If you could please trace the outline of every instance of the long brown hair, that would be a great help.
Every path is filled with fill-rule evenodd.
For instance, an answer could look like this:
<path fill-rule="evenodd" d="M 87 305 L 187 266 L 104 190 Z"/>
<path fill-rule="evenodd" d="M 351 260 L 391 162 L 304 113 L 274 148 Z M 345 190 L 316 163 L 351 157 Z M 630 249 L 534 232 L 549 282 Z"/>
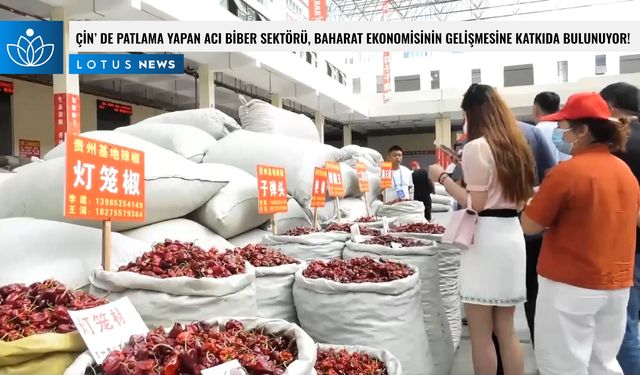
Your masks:
<path fill-rule="evenodd" d="M 498 179 L 505 199 L 513 202 L 520 203 L 525 201 L 532 196 L 535 179 L 534 160 L 532 152 L 524 136 L 517 124 L 517 120 L 507 105 L 494 88 L 490 86 L 478 84 L 472 84 L 465 94 L 461 106 L 466 115 L 468 139 L 470 141 L 481 137 L 485 138 L 491 149 L 496 164 Z"/>

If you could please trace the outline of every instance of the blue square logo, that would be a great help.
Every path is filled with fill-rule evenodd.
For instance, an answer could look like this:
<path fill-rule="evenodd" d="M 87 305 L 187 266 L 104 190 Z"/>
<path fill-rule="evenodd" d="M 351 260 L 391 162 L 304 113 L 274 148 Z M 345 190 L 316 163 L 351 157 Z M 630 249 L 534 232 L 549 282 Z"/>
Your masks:
<path fill-rule="evenodd" d="M 63 59 L 63 21 L 0 21 L 0 74 L 63 74 Z"/>

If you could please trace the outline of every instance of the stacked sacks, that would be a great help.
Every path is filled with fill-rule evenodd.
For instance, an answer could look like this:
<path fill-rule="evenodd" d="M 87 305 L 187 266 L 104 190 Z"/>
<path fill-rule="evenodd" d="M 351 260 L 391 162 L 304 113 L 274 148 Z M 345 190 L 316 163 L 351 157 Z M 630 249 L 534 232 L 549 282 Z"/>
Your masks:
<path fill-rule="evenodd" d="M 162 242 L 168 238 L 174 239 L 184 242 L 191 242 L 200 247 L 206 249 L 215 248 L 219 250 L 223 250 L 233 248 L 232 244 L 228 242 L 222 237 L 203 226 L 188 219 L 180 218 L 165 221 L 123 232 L 121 233 L 128 237 L 144 242 L 150 249 L 155 243 Z"/>
<path fill-rule="evenodd" d="M 375 212 L 376 216 L 380 217 L 397 218 L 398 225 L 426 222 L 424 215 L 424 203 L 420 201 L 409 200 L 407 201 L 403 201 L 391 204 L 380 204 Z"/>
<path fill-rule="evenodd" d="M 207 165 L 193 163 L 176 154 L 133 136 L 109 131 L 83 132 L 83 136 L 139 150 L 145 153 L 145 175 L 146 216 L 144 222 L 113 222 L 113 231 L 122 231 L 154 223 L 184 216 L 200 207 L 228 183 L 229 178 Z M 64 218 L 63 213 L 65 174 L 65 144 L 63 143 L 47 154 L 44 162 L 32 163 L 21 170 L 12 179 L 11 183 L 4 186 L 0 199 L 0 217 L 10 217 L 23 216 L 60 221 L 66 221 L 88 226 L 101 226 L 99 221 L 69 220 Z M 94 185 L 101 182 L 93 180 Z"/>
<path fill-rule="evenodd" d="M 243 104 L 239 107 L 239 112 L 242 128 L 248 131 L 288 136 L 315 142 L 319 142 L 319 137 L 317 129 L 313 121 L 306 116 L 285 110 L 274 106 L 258 99 L 253 99 L 248 102 L 240 95 L 240 99 Z"/>
<path fill-rule="evenodd" d="M 287 233 L 280 235 L 267 234 L 261 242 L 270 247 L 277 249 L 294 258 L 306 261 L 317 259 L 332 259 L 341 258 L 343 249 L 350 234 L 345 233 L 329 232 L 316 232 L 308 228 L 293 229 L 293 233 Z"/>
<path fill-rule="evenodd" d="M 171 112 L 148 118 L 138 123 L 137 125 L 146 124 L 155 124 L 164 123 L 184 125 L 198 128 L 206 132 L 216 139 L 220 139 L 225 137 L 232 132 L 240 129 L 240 127 L 234 119 L 222 112 L 214 108 L 203 108 L 201 109 L 195 109 Z"/>
<path fill-rule="evenodd" d="M 455 205 L 455 201 L 446 191 L 444 187 L 440 184 L 435 184 L 435 192 L 437 193 L 431 195 L 432 203 L 432 212 L 440 213 L 441 212 L 447 212 L 452 211 Z"/>
<path fill-rule="evenodd" d="M 176 153 L 187 159 L 200 164 L 206 155 L 215 145 L 216 139 L 205 131 L 195 127 L 184 125 L 164 123 L 143 122 L 137 124 L 121 127 L 114 130 L 115 132 L 127 134 L 134 136 Z"/>
<path fill-rule="evenodd" d="M 284 167 L 286 172 L 288 194 L 293 196 L 302 207 L 308 207 L 311 195 L 314 167 L 323 167 L 327 161 L 339 161 L 342 156 L 342 152 L 334 147 L 316 142 L 281 135 L 261 133 L 240 130 L 232 133 L 223 139 L 218 141 L 214 150 L 207 155 L 204 160 L 205 163 L 217 163 L 237 167 L 254 176 L 257 174 L 256 168 L 257 164 L 263 164 Z"/>

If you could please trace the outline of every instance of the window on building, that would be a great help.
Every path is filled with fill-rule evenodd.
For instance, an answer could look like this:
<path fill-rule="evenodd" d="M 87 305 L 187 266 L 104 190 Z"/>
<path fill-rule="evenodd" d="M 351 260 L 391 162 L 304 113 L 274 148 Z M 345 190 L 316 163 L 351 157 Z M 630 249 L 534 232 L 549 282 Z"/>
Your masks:
<path fill-rule="evenodd" d="M 477 83 L 477 84 L 481 83 L 481 69 L 472 69 L 471 76 L 471 82 L 472 84 Z"/>
<path fill-rule="evenodd" d="M 408 75 L 406 76 L 398 76 L 394 77 L 395 85 L 395 91 L 397 92 L 420 91 L 420 75 Z"/>
<path fill-rule="evenodd" d="M 640 53 L 635 55 L 628 55 L 620 57 L 620 73 L 623 74 L 636 73 L 640 72 Z"/>
<path fill-rule="evenodd" d="M 431 89 L 440 89 L 440 79 L 439 70 L 433 70 L 435 71 L 431 71 Z"/>
<path fill-rule="evenodd" d="M 384 89 L 383 82 L 383 77 L 382 75 L 378 75 L 377 77 L 376 75 L 376 92 L 379 93 L 383 93 L 383 87 Z"/>
<path fill-rule="evenodd" d="M 558 61 L 557 64 L 557 70 L 558 78 L 559 82 L 567 82 L 568 80 L 568 61 L 564 60 L 566 61 Z"/>
<path fill-rule="evenodd" d="M 533 64 L 526 64 L 522 65 L 504 66 L 504 87 L 534 85 L 534 75 Z"/>
<path fill-rule="evenodd" d="M 361 92 L 361 83 L 360 78 L 355 78 L 352 80 L 353 92 L 355 94 L 360 94 Z"/>
<path fill-rule="evenodd" d="M 597 75 L 601 75 L 605 74 L 607 70 L 606 61 L 606 55 L 602 54 L 604 55 L 596 55 L 595 60 L 595 74 Z"/>

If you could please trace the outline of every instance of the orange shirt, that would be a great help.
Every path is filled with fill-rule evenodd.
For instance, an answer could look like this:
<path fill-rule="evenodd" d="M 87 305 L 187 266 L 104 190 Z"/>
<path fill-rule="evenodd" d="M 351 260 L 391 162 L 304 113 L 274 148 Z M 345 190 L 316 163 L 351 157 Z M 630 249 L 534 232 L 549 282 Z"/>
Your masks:
<path fill-rule="evenodd" d="M 529 218 L 548 229 L 545 233 L 538 264 L 538 274 L 552 280 L 587 289 L 606 290 L 627 288 L 633 285 L 633 278 L 637 217 L 640 205 L 640 194 L 637 180 L 625 163 L 610 153 L 605 145 L 596 145 L 553 168 L 545 177 L 536 196 L 524 212 Z"/>

